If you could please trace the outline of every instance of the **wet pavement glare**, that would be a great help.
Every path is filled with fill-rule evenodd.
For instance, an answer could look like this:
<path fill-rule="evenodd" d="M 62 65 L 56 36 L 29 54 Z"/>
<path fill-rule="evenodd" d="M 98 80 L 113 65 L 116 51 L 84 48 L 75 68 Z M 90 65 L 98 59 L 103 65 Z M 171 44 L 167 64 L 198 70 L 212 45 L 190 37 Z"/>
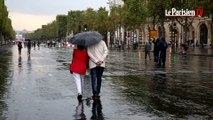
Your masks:
<path fill-rule="evenodd" d="M 89 119 L 94 118 L 98 119 L 121 120 L 145 120 L 184 119 L 213 119 L 213 57 L 199 56 L 190 55 L 186 57 L 176 54 L 167 53 L 167 63 L 165 68 L 156 66 L 153 61 L 153 56 L 151 61 L 145 61 L 143 50 L 136 51 L 128 50 L 123 51 L 115 50 L 110 50 L 109 54 L 106 61 L 106 68 L 103 77 L 101 96 L 100 101 L 84 100 L 82 104 L 78 104 L 76 97 L 76 87 L 71 74 L 69 72 L 69 66 L 72 56 L 72 48 L 47 48 L 43 47 L 30 50 L 32 55 L 28 56 L 26 48 L 23 49 L 20 57 L 18 54 L 17 47 L 14 46 L 5 50 L 0 50 L 0 79 L 0 118 L 3 120 L 54 120 Z M 91 86 L 89 73 L 87 73 L 85 80 L 85 85 L 84 98 L 91 97 Z"/>

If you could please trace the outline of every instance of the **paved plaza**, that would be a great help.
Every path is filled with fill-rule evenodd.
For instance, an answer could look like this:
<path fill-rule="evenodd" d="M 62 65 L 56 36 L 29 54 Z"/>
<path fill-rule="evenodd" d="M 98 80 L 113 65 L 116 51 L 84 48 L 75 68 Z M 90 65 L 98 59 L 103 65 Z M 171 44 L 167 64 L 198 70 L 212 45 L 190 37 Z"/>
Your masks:
<path fill-rule="evenodd" d="M 72 76 L 69 71 L 69 66 L 72 56 L 72 48 L 51 48 L 41 47 L 40 49 L 36 48 L 31 50 L 31 55 L 27 55 L 27 50 L 25 47 L 19 57 L 17 45 L 0 49 L 0 99 L 0 120 L 62 120 L 89 119 L 95 116 L 100 119 L 111 120 L 146 120 L 183 119 L 198 120 L 213 119 L 213 57 L 212 50 L 208 48 L 201 49 L 196 47 L 189 49 L 188 56 L 183 56 L 172 52 L 169 47 L 167 54 L 166 66 L 162 67 L 156 66 L 153 61 L 145 61 L 144 53 L 142 49 L 136 50 L 120 50 L 114 49 L 109 51 L 106 63 L 106 68 L 103 77 L 101 96 L 99 103 L 89 99 L 85 99 L 82 104 L 78 104 L 75 83 Z M 85 80 L 85 85 L 84 98 L 92 97 L 89 70 Z"/>

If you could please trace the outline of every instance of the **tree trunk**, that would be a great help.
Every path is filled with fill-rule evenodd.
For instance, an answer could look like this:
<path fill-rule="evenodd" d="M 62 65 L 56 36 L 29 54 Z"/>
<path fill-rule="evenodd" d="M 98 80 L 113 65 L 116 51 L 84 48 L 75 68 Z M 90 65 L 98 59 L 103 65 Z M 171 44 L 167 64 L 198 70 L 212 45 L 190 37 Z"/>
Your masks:
<path fill-rule="evenodd" d="M 2 43 L 2 32 L 0 32 L 0 46 Z"/>
<path fill-rule="evenodd" d="M 165 19 L 163 17 L 160 21 L 161 26 L 162 30 L 162 37 L 166 38 L 165 37 L 165 32 L 164 23 Z"/>
<path fill-rule="evenodd" d="M 213 48 L 213 16 L 211 16 L 212 23 L 211 24 L 211 45 L 210 43 L 212 50 Z"/>
<path fill-rule="evenodd" d="M 152 29 L 153 30 L 155 30 L 156 18 L 156 16 L 153 16 L 152 26 L 153 24 Z"/>
<path fill-rule="evenodd" d="M 184 36 L 183 41 L 184 39 L 184 45 L 187 41 L 187 36 L 188 28 L 187 24 L 188 20 L 186 16 L 185 18 L 185 23 L 183 27 L 184 29 Z"/>
<path fill-rule="evenodd" d="M 111 31 L 110 34 L 110 46 L 112 49 L 113 44 L 114 46 L 114 42 L 115 36 L 114 31 Z"/>

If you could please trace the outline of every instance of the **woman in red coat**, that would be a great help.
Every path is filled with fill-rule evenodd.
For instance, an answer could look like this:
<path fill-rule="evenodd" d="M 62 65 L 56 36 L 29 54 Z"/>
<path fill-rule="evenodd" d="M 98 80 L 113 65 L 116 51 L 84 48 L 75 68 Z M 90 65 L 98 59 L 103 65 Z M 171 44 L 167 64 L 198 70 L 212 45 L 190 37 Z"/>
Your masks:
<path fill-rule="evenodd" d="M 84 46 L 77 45 L 77 49 L 74 49 L 73 53 L 73 57 L 72 62 L 70 66 L 70 69 L 71 75 L 72 73 L 77 87 L 78 94 L 77 98 L 79 102 L 82 102 L 82 95 L 83 91 L 84 77 L 86 73 L 86 68 L 88 61 L 88 55 L 86 50 Z"/>

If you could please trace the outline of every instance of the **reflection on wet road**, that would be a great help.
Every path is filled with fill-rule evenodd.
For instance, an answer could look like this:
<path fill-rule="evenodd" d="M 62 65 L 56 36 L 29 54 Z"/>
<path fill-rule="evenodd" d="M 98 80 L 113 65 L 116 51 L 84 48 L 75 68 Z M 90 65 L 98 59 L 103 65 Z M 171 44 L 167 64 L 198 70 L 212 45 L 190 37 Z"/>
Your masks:
<path fill-rule="evenodd" d="M 134 113 L 140 114 L 142 111 L 165 118 L 180 118 L 191 119 L 195 118 L 208 119 L 212 119 L 213 111 L 213 91 L 212 87 L 213 83 L 213 58 L 209 57 L 190 56 L 184 57 L 177 55 L 171 55 L 170 53 L 167 62 L 166 68 L 162 68 L 154 65 L 153 61 L 149 61 L 145 62 L 143 56 L 141 61 L 140 52 L 136 53 L 128 52 L 124 53 L 120 53 L 120 55 L 113 51 L 109 57 L 110 61 L 107 61 L 110 67 L 106 70 L 110 73 L 106 78 L 110 78 L 114 85 L 115 91 L 119 91 L 118 94 L 124 96 L 117 101 L 122 101 L 121 104 L 129 103 L 134 106 L 130 109 Z"/>
<path fill-rule="evenodd" d="M 8 92 L 7 94 L 8 85 L 10 85 L 10 81 L 7 79 L 10 78 L 12 74 L 11 73 L 10 65 L 11 63 L 11 56 L 12 54 L 10 50 L 4 48 L 0 48 L 0 119 L 5 119 L 5 116 L 4 118 L 5 112 L 3 111 L 7 111 L 8 107 L 5 101 L 5 100 L 7 97 Z"/>
<path fill-rule="evenodd" d="M 144 56 L 144 52 L 140 51 L 123 51 L 111 50 L 107 59 L 106 67 L 104 74 L 100 101 L 84 100 L 83 104 L 78 104 L 76 97 L 76 88 L 72 76 L 68 70 L 71 59 L 71 48 L 43 48 L 32 50 L 31 55 L 27 55 L 27 51 L 24 49 L 21 56 L 18 55 L 17 46 L 11 47 L 11 52 L 1 53 L 0 66 L 0 72 L 5 74 L 0 74 L 1 79 L 0 86 L 0 118 L 8 120 L 66 120 L 82 118 L 83 119 L 89 119 L 94 118 L 116 120 L 131 120 L 164 119 L 213 119 L 213 57 L 197 56 L 189 56 L 185 57 L 175 54 L 168 54 L 166 68 L 156 66 L 152 61 L 145 61 Z M 84 97 L 91 97 L 91 84 L 88 72 L 85 81 L 85 86 Z"/>

